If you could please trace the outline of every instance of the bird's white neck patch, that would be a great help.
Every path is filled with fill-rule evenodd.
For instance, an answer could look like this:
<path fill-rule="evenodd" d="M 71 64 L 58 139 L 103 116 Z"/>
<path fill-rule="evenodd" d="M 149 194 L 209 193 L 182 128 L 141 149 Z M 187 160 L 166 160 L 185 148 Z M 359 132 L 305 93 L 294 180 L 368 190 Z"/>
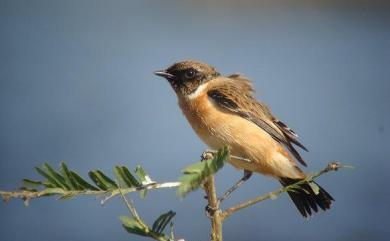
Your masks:
<path fill-rule="evenodd" d="M 204 91 L 207 86 L 209 82 L 205 82 L 207 83 L 201 83 L 203 84 L 199 85 L 195 91 L 188 95 L 187 96 L 188 99 L 195 99 L 197 97 Z"/>

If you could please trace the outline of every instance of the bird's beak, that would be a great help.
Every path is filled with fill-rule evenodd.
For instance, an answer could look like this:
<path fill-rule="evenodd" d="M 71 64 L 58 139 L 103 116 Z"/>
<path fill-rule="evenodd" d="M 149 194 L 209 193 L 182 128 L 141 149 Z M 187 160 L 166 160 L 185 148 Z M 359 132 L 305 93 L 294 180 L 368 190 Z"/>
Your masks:
<path fill-rule="evenodd" d="M 170 79 L 174 77 L 175 76 L 169 73 L 165 71 L 167 70 L 158 70 L 160 71 L 155 71 L 154 74 L 158 76 L 164 77 L 165 78 Z"/>

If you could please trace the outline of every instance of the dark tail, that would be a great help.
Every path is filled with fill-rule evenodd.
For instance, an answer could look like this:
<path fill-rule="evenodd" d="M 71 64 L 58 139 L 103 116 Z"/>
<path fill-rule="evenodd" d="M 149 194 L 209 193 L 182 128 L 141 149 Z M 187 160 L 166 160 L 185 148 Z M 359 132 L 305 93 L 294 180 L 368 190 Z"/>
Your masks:
<path fill-rule="evenodd" d="M 332 196 L 326 191 L 316 183 L 313 181 L 309 183 L 311 184 L 307 183 L 309 182 L 298 185 L 301 187 L 287 192 L 290 197 L 303 217 L 307 217 L 312 215 L 312 211 L 318 212 L 318 207 L 325 211 L 325 210 L 330 209 L 331 205 L 334 200 Z M 299 179 L 281 178 L 280 181 L 283 186 L 287 186 L 295 183 L 299 181 Z"/>

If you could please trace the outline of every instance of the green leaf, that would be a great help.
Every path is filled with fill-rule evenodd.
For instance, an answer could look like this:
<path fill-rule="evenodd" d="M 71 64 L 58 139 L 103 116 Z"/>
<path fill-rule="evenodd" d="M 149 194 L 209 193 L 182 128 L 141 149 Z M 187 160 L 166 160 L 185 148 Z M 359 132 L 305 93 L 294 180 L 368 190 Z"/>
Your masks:
<path fill-rule="evenodd" d="M 139 193 L 141 199 L 147 198 L 146 197 L 146 196 L 148 192 L 148 190 L 146 189 L 142 189 L 144 190 L 140 190 Z"/>
<path fill-rule="evenodd" d="M 148 183 L 150 179 L 148 175 L 146 173 L 144 169 L 139 165 L 137 165 L 135 171 L 135 172 L 139 178 L 139 179 L 144 186 L 144 183 Z"/>
<path fill-rule="evenodd" d="M 116 189 L 118 188 L 115 182 L 104 174 L 104 173 L 99 170 L 95 170 L 90 172 L 89 173 L 90 178 L 103 190 L 111 190 Z"/>
<path fill-rule="evenodd" d="M 152 229 L 155 232 L 159 234 L 163 234 L 163 232 L 169 223 L 176 214 L 175 212 L 171 211 L 168 212 L 163 214 L 159 216 L 153 224 Z"/>
<path fill-rule="evenodd" d="M 224 148 L 219 149 L 215 157 L 211 160 L 210 165 L 210 166 L 212 173 L 210 174 L 214 174 L 215 173 L 224 166 L 225 162 L 229 160 L 230 159 L 230 155 L 229 148 L 226 146 L 222 147 Z"/>
<path fill-rule="evenodd" d="M 207 161 L 210 161 L 208 160 L 206 161 L 204 161 L 192 164 L 191 165 L 186 167 L 182 172 L 184 173 L 182 174 L 201 174 L 203 170 L 207 165 Z"/>
<path fill-rule="evenodd" d="M 147 193 L 147 189 L 142 189 L 144 190 L 140 190 L 139 193 L 141 199 L 144 199 L 146 197 Z"/>
<path fill-rule="evenodd" d="M 114 169 L 114 171 L 118 179 L 122 185 L 121 186 L 125 188 L 138 187 L 142 186 L 141 185 L 138 180 L 134 177 L 126 167 L 122 166 L 116 166 Z"/>
<path fill-rule="evenodd" d="M 114 172 L 117 179 L 119 183 L 119 186 L 122 188 L 128 188 L 130 184 L 131 187 L 131 183 L 128 184 L 125 179 L 124 174 L 121 168 L 122 167 L 116 166 L 114 168 Z"/>
<path fill-rule="evenodd" d="M 135 172 L 139 178 L 140 182 L 141 180 L 142 185 L 146 185 L 152 183 L 154 183 L 153 182 L 140 165 L 137 165 L 135 171 Z M 145 198 L 147 194 L 147 190 L 145 189 L 139 192 L 141 198 Z"/>
<path fill-rule="evenodd" d="M 55 195 L 63 195 L 65 194 L 65 190 L 61 188 L 47 188 L 43 190 L 42 193 L 42 194 L 46 196 Z"/>
<path fill-rule="evenodd" d="M 118 188 L 118 187 L 114 180 L 113 180 L 107 176 L 99 170 L 96 171 L 100 179 L 104 180 L 110 188 L 110 189 L 114 189 Z"/>
<path fill-rule="evenodd" d="M 23 191 L 34 192 L 38 192 L 38 190 L 34 188 L 22 187 L 18 188 Z"/>
<path fill-rule="evenodd" d="M 64 177 L 63 177 L 51 167 L 48 163 L 44 163 L 43 167 L 47 170 L 47 174 L 51 176 L 55 180 L 58 185 L 58 187 L 60 187 L 64 189 L 69 190 L 70 188 L 71 187 L 66 184 Z"/>
<path fill-rule="evenodd" d="M 137 221 L 133 218 L 131 218 L 127 216 L 120 216 L 120 219 L 124 228 L 125 228 L 127 232 L 138 235 L 143 236 L 149 236 L 148 234 L 141 225 L 139 225 Z"/>
<path fill-rule="evenodd" d="M 57 186 L 47 181 L 46 181 L 42 183 L 46 188 L 57 188 Z"/>
<path fill-rule="evenodd" d="M 124 175 L 125 173 L 125 178 L 133 185 L 131 186 L 139 187 L 143 185 L 131 174 L 131 172 L 124 166 L 120 167 L 122 168 Z"/>
<path fill-rule="evenodd" d="M 318 185 L 314 182 L 308 182 L 309 185 L 313 191 L 315 195 L 318 195 L 320 190 Z"/>
<path fill-rule="evenodd" d="M 35 181 L 28 179 L 24 179 L 23 178 L 22 183 L 23 181 L 22 188 L 32 189 L 30 188 L 35 189 L 42 186 L 44 184 L 40 181 Z"/>
<path fill-rule="evenodd" d="M 75 172 L 74 171 L 70 171 L 71 174 L 73 178 L 74 178 L 78 185 L 80 185 L 85 190 L 89 190 L 98 191 L 99 189 L 89 183 L 80 176 Z"/>
<path fill-rule="evenodd" d="M 169 214 L 170 213 L 165 213 L 161 215 L 154 221 L 154 222 L 152 226 L 152 231 L 156 232 L 157 233 L 158 228 L 164 220 Z"/>
<path fill-rule="evenodd" d="M 42 169 L 38 167 L 35 167 L 35 168 L 38 173 L 39 174 L 47 179 L 46 185 L 49 185 L 54 187 L 58 187 L 62 188 L 61 184 L 57 182 L 57 180 L 50 175 L 45 171 Z"/>
<path fill-rule="evenodd" d="M 172 222 L 170 222 L 170 240 L 174 241 L 175 240 L 174 233 L 174 223 Z"/>
<path fill-rule="evenodd" d="M 229 151 L 227 146 L 222 147 L 212 159 L 207 160 L 197 163 L 191 165 L 187 167 L 183 170 L 184 175 L 179 178 L 179 180 L 181 183 L 177 193 L 181 197 L 183 197 L 190 192 L 198 188 L 205 180 L 209 176 L 214 174 L 223 167 L 224 164 L 230 157 Z"/>
<path fill-rule="evenodd" d="M 61 162 L 60 165 L 60 171 L 65 180 L 65 182 L 71 189 L 72 190 L 82 190 L 82 187 L 78 185 L 77 184 L 76 180 L 74 179 L 65 163 L 63 162 Z"/>
<path fill-rule="evenodd" d="M 97 174 L 96 175 L 96 171 L 90 171 L 88 174 L 91 180 L 102 190 L 108 190 L 108 187 L 105 182 L 100 179 L 99 178 Z"/>

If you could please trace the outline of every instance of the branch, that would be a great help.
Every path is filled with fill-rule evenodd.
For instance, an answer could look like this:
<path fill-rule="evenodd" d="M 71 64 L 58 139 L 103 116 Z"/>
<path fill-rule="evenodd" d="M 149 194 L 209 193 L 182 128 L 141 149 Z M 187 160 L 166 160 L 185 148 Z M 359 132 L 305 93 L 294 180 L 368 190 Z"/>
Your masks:
<path fill-rule="evenodd" d="M 132 202 L 126 199 L 125 194 L 138 191 L 142 198 L 146 195 L 147 190 L 170 188 L 178 188 L 178 195 L 183 197 L 188 193 L 197 189 L 203 187 L 206 193 L 208 202 L 207 210 L 211 223 L 211 237 L 212 241 L 222 241 L 222 227 L 223 221 L 234 213 L 240 210 L 251 206 L 259 202 L 269 199 L 274 199 L 279 195 L 284 192 L 292 191 L 294 189 L 300 188 L 300 184 L 311 181 L 323 174 L 343 168 L 351 168 L 351 166 L 343 165 L 337 162 L 329 163 L 323 170 L 308 176 L 304 179 L 298 182 L 236 205 L 223 211 L 220 208 L 220 204 L 216 192 L 214 175 L 221 169 L 229 158 L 233 158 L 247 161 L 246 159 L 235 156 L 231 156 L 227 147 L 224 147 L 217 151 L 206 151 L 202 156 L 202 162 L 193 164 L 185 168 L 178 182 L 174 182 L 156 183 L 146 174 L 142 167 L 137 166 L 134 174 L 123 166 L 116 166 L 114 170 L 116 182 L 99 170 L 96 170 L 88 172 L 90 180 L 83 179 L 75 172 L 71 170 L 62 162 L 58 171 L 54 170 L 50 165 L 46 163 L 40 168 L 35 168 L 38 173 L 45 180 L 39 181 L 23 180 L 24 184 L 21 190 L 8 192 L 6 191 L 0 191 L 0 196 L 6 201 L 19 198 L 24 200 L 26 206 L 31 199 L 49 196 L 57 196 L 61 199 L 68 199 L 80 195 L 103 196 L 101 203 L 102 205 L 114 197 L 120 195 L 130 211 L 131 216 L 122 216 L 121 220 L 124 228 L 130 233 L 163 241 L 174 241 L 172 219 L 175 215 L 174 211 L 169 211 L 159 216 L 150 227 L 140 218 Z M 170 224 L 170 237 L 164 233 L 168 224 Z"/>
<path fill-rule="evenodd" d="M 206 209 L 207 215 L 211 221 L 211 232 L 210 236 L 212 241 L 223 241 L 222 229 L 222 225 L 223 221 L 221 217 L 220 201 L 218 200 L 215 184 L 215 180 L 214 176 L 216 172 L 222 168 L 224 164 L 231 156 L 229 151 L 227 147 L 225 147 L 217 152 L 211 151 L 206 151 L 202 154 L 201 158 L 201 162 L 208 166 L 212 166 L 214 167 L 212 171 L 205 173 L 204 185 L 203 185 L 206 195 L 208 202 Z M 207 163 L 214 163 L 211 165 L 207 165 Z"/>
<path fill-rule="evenodd" d="M 143 236 L 149 237 L 156 240 L 161 241 L 175 241 L 164 234 L 164 230 L 170 222 L 171 228 L 171 237 L 173 237 L 173 232 L 172 230 L 173 224 L 170 220 L 175 216 L 175 212 L 170 211 L 167 213 L 161 215 L 154 223 L 151 229 L 140 217 L 134 206 L 133 202 L 128 200 L 123 192 L 121 188 L 119 188 L 119 193 L 122 199 L 125 203 L 132 217 L 132 219 L 128 217 L 124 216 L 120 218 L 122 222 L 124 228 L 130 233 L 137 234 Z"/>
<path fill-rule="evenodd" d="M 201 162 L 196 163 L 188 166 L 182 171 L 184 175 L 183 175 L 178 179 L 181 183 L 177 193 L 181 197 L 183 197 L 188 194 L 188 193 L 197 189 L 211 176 L 219 171 L 230 158 L 230 153 L 228 148 L 229 147 L 225 146 L 219 150 L 215 153 L 208 151 L 204 152 L 201 157 Z"/>
<path fill-rule="evenodd" d="M 97 196 L 101 195 L 106 197 L 101 202 L 102 205 L 110 199 L 120 194 L 120 189 L 125 194 L 132 192 L 140 192 L 141 198 L 146 195 L 147 190 L 167 188 L 175 188 L 180 186 L 181 182 L 175 182 L 157 183 L 153 181 L 141 166 L 136 166 L 134 175 L 128 168 L 121 166 L 116 166 L 114 170 L 116 182 L 101 171 L 99 170 L 93 170 L 88 173 L 90 180 L 84 179 L 74 171 L 70 170 L 64 162 L 61 162 L 60 167 L 58 171 L 46 163 L 40 167 L 36 168 L 37 173 L 45 179 L 38 181 L 34 181 L 27 179 L 23 179 L 23 185 L 19 191 L 14 191 L 8 192 L 4 191 L 0 191 L 0 195 L 6 202 L 13 198 L 19 198 L 24 200 L 27 205 L 30 199 L 48 196 L 57 196 L 61 199 L 71 198 L 80 195 L 90 195 Z"/>
<path fill-rule="evenodd" d="M 209 176 L 217 172 L 229 158 L 229 151 L 225 146 L 209 159 L 189 166 L 184 170 L 184 174 L 178 182 L 156 183 L 146 174 L 142 167 L 138 166 L 135 170 L 135 176 L 130 170 L 123 166 L 117 166 L 113 169 L 116 177 L 115 181 L 99 170 L 95 170 L 88 173 L 90 180 L 84 179 L 75 172 L 69 169 L 63 161 L 58 171 L 46 163 L 41 167 L 35 169 L 44 180 L 34 181 L 24 178 L 21 190 L 12 192 L 0 191 L 0 196 L 6 201 L 16 198 L 24 199 L 26 205 L 28 205 L 29 200 L 40 197 L 57 196 L 61 199 L 68 199 L 80 195 L 105 196 L 100 204 L 104 204 L 113 197 L 120 195 L 125 203 L 130 212 L 131 216 L 120 216 L 123 227 L 130 233 L 163 241 L 173 241 L 174 239 L 172 218 L 175 216 L 175 212 L 170 211 L 160 215 L 150 227 L 141 219 L 131 201 L 126 200 L 125 194 L 132 192 L 139 192 L 141 197 L 145 196 L 147 190 L 167 188 L 179 188 L 178 193 L 181 197 L 198 188 L 203 184 L 208 181 Z M 209 196 L 213 198 L 214 207 L 219 204 L 216 196 L 213 177 L 209 177 L 212 182 L 213 194 Z M 219 238 L 212 240 L 221 241 L 221 218 L 214 218 L 219 222 L 213 222 L 215 227 L 219 225 Z M 163 232 L 170 223 L 170 238 Z M 221 211 L 222 210 L 218 210 L 218 217 Z"/>
<path fill-rule="evenodd" d="M 179 182 L 166 182 L 164 183 L 154 183 L 150 184 L 135 188 L 131 188 L 121 189 L 121 190 L 123 194 L 127 194 L 132 192 L 136 192 L 145 190 L 164 189 L 176 188 L 180 186 L 182 184 Z M 120 194 L 119 190 L 114 190 L 111 194 L 102 200 L 101 203 L 103 205 L 110 199 Z"/>
<path fill-rule="evenodd" d="M 27 202 L 32 199 L 46 196 L 51 195 L 60 195 L 60 198 L 72 197 L 81 195 L 98 196 L 106 196 L 101 202 L 102 206 L 103 205 L 112 198 L 120 194 L 119 189 L 109 190 L 73 190 L 66 190 L 59 188 L 48 188 L 41 191 L 29 190 L 11 191 L 0 191 L 0 195 L 6 203 L 11 199 L 19 198 Z M 180 182 L 168 182 L 164 183 L 154 183 L 145 185 L 138 187 L 124 188 L 120 190 L 125 194 L 133 192 L 138 192 L 144 190 L 148 190 L 172 188 L 176 188 L 180 186 Z"/>
<path fill-rule="evenodd" d="M 323 174 L 327 173 L 331 171 L 336 171 L 340 168 L 351 168 L 351 166 L 345 165 L 343 165 L 338 162 L 330 162 L 325 168 L 320 171 L 308 176 L 304 179 L 291 185 L 284 187 L 278 189 L 272 192 L 262 195 L 229 208 L 221 213 L 221 217 L 223 221 L 225 219 L 234 213 L 240 210 L 251 206 L 259 202 L 269 199 L 274 199 L 280 194 L 285 192 L 290 191 L 293 189 L 299 188 L 299 185 L 306 182 L 311 181 L 317 178 Z"/>
<path fill-rule="evenodd" d="M 217 197 L 215 185 L 215 180 L 213 175 L 212 175 L 207 178 L 207 179 L 204 185 L 204 187 L 208 201 L 207 211 L 209 215 L 208 215 L 211 220 L 211 240 L 214 241 L 222 241 L 222 224 L 221 211 L 219 206 L 219 202 Z"/>

